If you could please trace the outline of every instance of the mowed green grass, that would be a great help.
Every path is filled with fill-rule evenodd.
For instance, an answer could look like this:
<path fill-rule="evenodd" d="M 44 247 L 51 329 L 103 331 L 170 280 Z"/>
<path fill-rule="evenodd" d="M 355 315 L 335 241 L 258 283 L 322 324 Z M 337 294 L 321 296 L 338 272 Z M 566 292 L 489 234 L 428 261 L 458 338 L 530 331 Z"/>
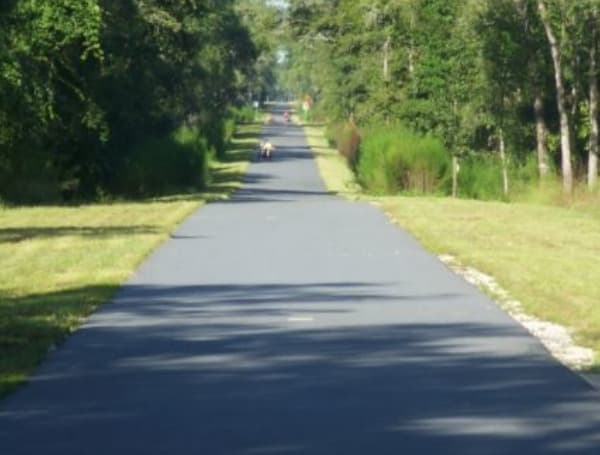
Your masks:
<path fill-rule="evenodd" d="M 326 187 L 331 192 L 352 199 L 354 199 L 360 196 L 360 187 L 356 182 L 354 175 L 343 159 L 336 150 L 330 147 L 324 136 L 324 127 L 317 125 L 304 125 L 304 132 L 308 143 L 316 159 L 319 170 Z"/>
<path fill-rule="evenodd" d="M 321 173 L 329 188 L 337 193 L 376 202 L 433 253 L 453 255 L 463 264 L 472 266 L 494 277 L 513 297 L 521 302 L 527 313 L 571 328 L 578 343 L 595 349 L 597 370 L 600 358 L 600 210 L 589 204 L 574 204 L 570 207 L 527 203 L 507 203 L 427 197 L 374 197 L 360 194 L 349 178 L 346 165 L 336 151 L 326 146 L 322 134 L 322 128 L 307 126 L 306 131 L 310 143 L 315 149 Z"/>
<path fill-rule="evenodd" d="M 225 163 L 212 165 L 212 183 L 204 193 L 178 195 L 147 201 L 84 205 L 75 207 L 36 207 L 0 209 L 0 338 L 0 396 L 5 395 L 17 385 L 23 382 L 52 346 L 58 343 L 79 326 L 83 319 L 99 305 L 109 299 L 148 254 L 165 239 L 184 218 L 208 200 L 222 198 L 238 187 L 256 143 L 260 125 L 243 125 Z"/>

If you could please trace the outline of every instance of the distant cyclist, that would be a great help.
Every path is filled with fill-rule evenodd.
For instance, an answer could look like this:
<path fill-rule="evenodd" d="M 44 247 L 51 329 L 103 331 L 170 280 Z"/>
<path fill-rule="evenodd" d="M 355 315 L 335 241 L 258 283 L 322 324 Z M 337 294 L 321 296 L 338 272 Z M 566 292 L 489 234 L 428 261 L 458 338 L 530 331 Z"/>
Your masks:
<path fill-rule="evenodd" d="M 265 159 L 270 160 L 272 159 L 272 155 L 274 150 L 274 146 L 272 144 L 269 140 L 270 139 L 265 139 L 265 140 L 261 145 L 261 158 Z"/>

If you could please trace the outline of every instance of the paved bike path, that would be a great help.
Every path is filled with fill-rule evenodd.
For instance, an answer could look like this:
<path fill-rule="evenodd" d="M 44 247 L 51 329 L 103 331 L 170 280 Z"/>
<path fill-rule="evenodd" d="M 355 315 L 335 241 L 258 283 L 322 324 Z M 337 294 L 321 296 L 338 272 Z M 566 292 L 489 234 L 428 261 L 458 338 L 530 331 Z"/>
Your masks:
<path fill-rule="evenodd" d="M 139 269 L 114 300 L 97 311 L 77 333 L 51 355 L 29 383 L 0 404 L 0 454 L 343 454 L 600 454 L 600 395 L 549 356 L 539 343 L 480 292 L 455 275 L 371 205 L 344 201 L 326 193 L 300 127 L 276 124 L 264 130 L 277 149 L 274 161 L 252 163 L 242 189 L 230 200 L 211 204 L 194 213 Z"/>

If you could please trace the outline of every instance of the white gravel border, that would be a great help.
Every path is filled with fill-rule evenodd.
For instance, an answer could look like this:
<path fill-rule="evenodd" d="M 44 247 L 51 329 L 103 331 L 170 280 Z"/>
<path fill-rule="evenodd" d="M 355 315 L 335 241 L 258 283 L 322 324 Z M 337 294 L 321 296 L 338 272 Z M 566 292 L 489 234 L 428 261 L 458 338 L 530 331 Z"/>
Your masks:
<path fill-rule="evenodd" d="M 476 269 L 462 264 L 453 256 L 447 254 L 442 254 L 437 257 L 450 269 L 470 283 L 492 296 L 493 300 L 514 319 L 541 342 L 551 355 L 568 368 L 575 372 L 593 387 L 600 391 L 600 373 L 582 371 L 594 365 L 595 355 L 592 349 L 577 345 L 573 340 L 570 329 L 564 326 L 537 318 L 525 313 L 521 302 L 512 298 L 508 292 L 498 284 L 495 278 Z M 384 211 L 390 222 L 399 226 L 402 224 L 389 212 Z M 381 204 L 375 201 L 369 201 L 373 205 L 381 208 Z"/>
<path fill-rule="evenodd" d="M 594 362 L 594 350 L 576 345 L 569 329 L 561 325 L 539 319 L 525 313 L 520 302 L 512 298 L 506 290 L 501 287 L 493 277 L 481 272 L 474 268 L 462 265 L 456 258 L 451 255 L 445 254 L 438 256 L 440 260 L 456 273 L 462 276 L 465 280 L 490 294 L 498 304 L 533 335 L 538 338 L 551 354 L 562 363 L 573 370 L 580 371 L 590 367 Z M 592 379 L 586 375 L 587 380 Z"/>

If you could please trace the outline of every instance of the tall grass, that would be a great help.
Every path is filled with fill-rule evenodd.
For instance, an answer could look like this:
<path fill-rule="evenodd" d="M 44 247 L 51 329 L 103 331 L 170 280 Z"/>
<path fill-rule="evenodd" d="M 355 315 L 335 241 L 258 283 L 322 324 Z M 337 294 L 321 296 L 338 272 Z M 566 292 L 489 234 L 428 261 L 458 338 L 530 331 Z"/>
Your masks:
<path fill-rule="evenodd" d="M 432 193 L 450 195 L 452 186 L 451 177 L 451 155 L 435 137 L 421 135 L 404 126 L 376 126 L 359 130 L 353 122 L 330 122 L 320 133 L 329 147 L 337 149 L 355 175 L 357 182 L 366 190 L 374 194 L 389 195 L 401 193 Z M 497 153 L 491 152 L 471 153 L 459 159 L 458 186 L 458 197 L 466 199 L 510 201 L 596 210 L 600 212 L 600 188 L 591 192 L 582 180 L 575 185 L 572 194 L 564 195 L 560 179 L 555 173 L 540 180 L 538 173 L 537 158 L 533 152 L 524 159 L 509 158 L 507 165 L 509 194 L 504 194 L 503 175 L 503 165 Z"/>
<path fill-rule="evenodd" d="M 361 135 L 356 125 L 351 120 L 337 125 L 333 132 L 335 135 L 335 142 L 338 152 L 345 158 L 348 165 L 354 170 L 358 161 L 358 157 L 361 140 Z"/>
<path fill-rule="evenodd" d="M 600 215 L 600 187 L 590 191 L 585 181 L 579 181 L 575 183 L 571 194 L 565 194 L 564 191 L 562 181 L 558 176 L 549 176 L 533 184 L 529 185 L 514 195 L 511 199 L 516 202 L 529 204 L 567 207 L 592 212 Z"/>
<path fill-rule="evenodd" d="M 233 118 L 227 118 L 224 122 L 224 126 L 223 130 L 224 136 L 224 141 L 228 148 L 230 146 L 236 131 L 236 125 L 237 121 Z"/>
<path fill-rule="evenodd" d="M 503 199 L 503 193 L 502 168 L 500 162 L 493 157 L 468 157 L 460 160 L 458 176 L 458 197 L 486 200 Z"/>
<path fill-rule="evenodd" d="M 377 193 L 392 194 L 404 191 L 423 193 L 429 193 L 436 192 L 443 188 L 448 178 L 450 163 L 449 155 L 440 141 L 432 136 L 425 136 L 419 135 L 402 126 L 369 128 L 363 132 L 356 171 L 359 182 L 369 191 Z"/>
<path fill-rule="evenodd" d="M 511 200 L 539 185 L 537 165 L 535 155 L 523 162 L 510 161 L 507 165 L 509 193 L 504 195 L 503 184 L 503 169 L 501 159 L 495 154 L 480 154 L 462 158 L 459 162 L 458 183 L 458 196 L 464 198 L 486 200 Z"/>
<path fill-rule="evenodd" d="M 323 129 L 323 135 L 329 147 L 333 148 L 337 148 L 337 137 L 339 129 L 342 125 L 338 122 L 331 122 Z"/>

